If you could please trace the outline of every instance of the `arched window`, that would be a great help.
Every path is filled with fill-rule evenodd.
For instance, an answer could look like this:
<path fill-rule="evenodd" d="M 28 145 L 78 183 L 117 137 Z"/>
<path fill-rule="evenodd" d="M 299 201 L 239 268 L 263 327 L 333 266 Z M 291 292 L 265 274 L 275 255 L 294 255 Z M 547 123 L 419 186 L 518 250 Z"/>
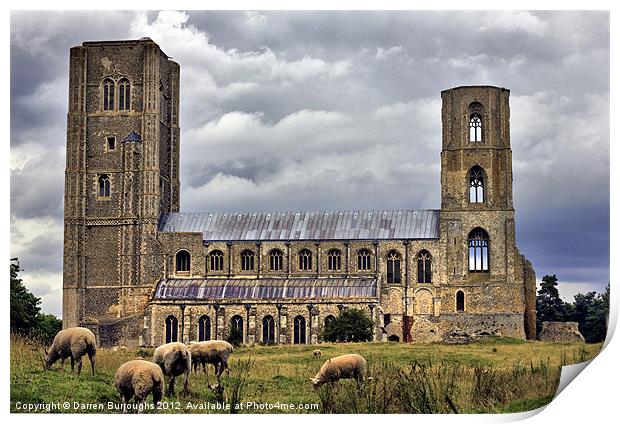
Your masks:
<path fill-rule="evenodd" d="M 475 228 L 469 233 L 468 240 L 468 252 L 469 272 L 489 272 L 489 237 L 486 231 L 480 228 Z"/>
<path fill-rule="evenodd" d="M 341 266 L 341 254 L 340 250 L 336 249 L 332 249 L 327 252 L 328 261 L 328 270 L 331 271 L 341 271 L 342 267 Z"/>
<path fill-rule="evenodd" d="M 483 105 L 477 102 L 470 103 L 469 110 L 470 117 L 469 122 L 469 138 L 470 142 L 483 142 L 483 123 L 484 109 Z"/>
<path fill-rule="evenodd" d="M 484 171 L 480 166 L 476 165 L 470 169 L 469 176 L 469 203 L 483 203 L 485 198 L 484 191 L 485 188 L 484 183 Z"/>
<path fill-rule="evenodd" d="M 417 269 L 418 283 L 432 283 L 432 261 L 430 253 L 425 250 L 419 252 L 417 259 Z"/>
<path fill-rule="evenodd" d="M 336 318 L 332 315 L 329 315 L 325 317 L 324 322 L 324 328 L 327 328 L 335 319 Z"/>
<path fill-rule="evenodd" d="M 110 197 L 111 195 L 111 188 L 110 179 L 108 174 L 103 174 L 98 176 L 98 197 Z"/>
<path fill-rule="evenodd" d="M 103 111 L 109 111 L 114 110 L 114 99 L 115 85 L 112 79 L 106 78 L 103 82 Z"/>
<path fill-rule="evenodd" d="M 306 344 L 306 321 L 304 317 L 299 315 L 294 318 L 294 341 L 293 339 L 294 344 Z"/>
<path fill-rule="evenodd" d="M 459 312 L 464 312 L 465 308 L 465 295 L 463 291 L 459 290 L 456 293 L 456 311 Z"/>
<path fill-rule="evenodd" d="M 369 271 L 371 268 L 371 252 L 366 249 L 362 249 L 357 252 L 358 271 Z"/>
<path fill-rule="evenodd" d="M 222 251 L 218 250 L 214 250 L 210 252 L 209 257 L 210 270 L 213 271 L 222 271 L 224 267 L 224 256 Z"/>
<path fill-rule="evenodd" d="M 299 253 L 299 270 L 302 271 L 308 271 L 312 270 L 312 254 L 310 250 L 306 249 L 302 249 Z"/>
<path fill-rule="evenodd" d="M 387 260 L 387 284 L 400 284 L 401 280 L 400 262 L 400 255 L 397 251 L 392 251 L 388 253 Z"/>
<path fill-rule="evenodd" d="M 254 254 L 255 253 L 250 250 L 244 250 L 241 254 L 241 266 L 243 271 L 250 271 L 254 270 Z"/>
<path fill-rule="evenodd" d="M 190 253 L 185 250 L 180 250 L 176 255 L 176 266 L 175 271 L 178 273 L 189 273 L 190 269 Z"/>
<path fill-rule="evenodd" d="M 243 318 L 239 315 L 235 315 L 231 318 L 231 322 L 230 326 L 231 330 L 231 339 L 238 339 L 238 341 L 242 343 L 244 338 Z"/>
<path fill-rule="evenodd" d="M 174 342 L 178 342 L 178 321 L 176 317 L 171 315 L 166 318 L 165 323 L 165 337 L 166 343 Z"/>
<path fill-rule="evenodd" d="M 282 271 L 283 267 L 283 252 L 278 249 L 274 249 L 269 252 L 269 270 L 272 271 Z"/>
<path fill-rule="evenodd" d="M 204 315 L 199 318 L 198 325 L 198 341 L 206 341 L 211 340 L 211 327 L 210 318 L 206 315 Z"/>
<path fill-rule="evenodd" d="M 470 142 L 482 142 L 482 117 L 477 113 L 475 113 L 470 116 L 469 126 L 470 132 Z"/>
<path fill-rule="evenodd" d="M 130 81 L 124 78 L 119 81 L 119 110 L 123 111 L 124 110 L 130 110 Z"/>
<path fill-rule="evenodd" d="M 270 315 L 268 315 L 263 318 L 262 323 L 262 329 L 263 337 L 262 339 L 263 343 L 270 344 L 275 343 L 275 323 L 274 318 Z"/>

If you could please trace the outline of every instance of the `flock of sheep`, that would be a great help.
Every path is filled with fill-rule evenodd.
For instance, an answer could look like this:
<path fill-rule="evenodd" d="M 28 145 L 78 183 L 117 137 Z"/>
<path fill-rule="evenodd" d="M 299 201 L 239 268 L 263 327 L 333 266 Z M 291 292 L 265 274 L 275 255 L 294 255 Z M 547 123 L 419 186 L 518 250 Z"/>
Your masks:
<path fill-rule="evenodd" d="M 173 396 L 174 390 L 175 378 L 184 375 L 183 394 L 188 394 L 188 385 L 189 375 L 192 370 L 197 373 L 201 367 L 207 373 L 206 364 L 213 364 L 218 383 L 216 387 L 221 389 L 220 379 L 224 369 L 229 373 L 228 360 L 234 349 L 230 343 L 220 340 L 198 342 L 190 342 L 188 346 L 180 342 L 167 343 L 156 348 L 151 361 L 140 358 L 128 361 L 120 366 L 115 373 L 114 384 L 125 405 L 133 398 L 136 403 L 144 403 L 148 395 L 152 393 L 154 405 L 160 402 L 164 393 L 164 375 L 168 382 L 166 396 Z M 73 372 L 77 361 L 77 373 L 79 377 L 82 366 L 82 357 L 88 354 L 94 376 L 97 350 L 95 335 L 88 328 L 75 327 L 60 331 L 55 337 L 51 346 L 46 352 L 44 368 L 48 369 L 59 359 L 63 369 L 65 359 L 70 358 Z M 355 379 L 360 386 L 368 379 L 366 359 L 356 354 L 347 354 L 328 359 L 319 370 L 315 377 L 310 379 L 315 390 L 325 383 L 333 383 L 341 379 Z M 316 359 L 321 358 L 321 351 L 317 349 L 312 352 Z"/>

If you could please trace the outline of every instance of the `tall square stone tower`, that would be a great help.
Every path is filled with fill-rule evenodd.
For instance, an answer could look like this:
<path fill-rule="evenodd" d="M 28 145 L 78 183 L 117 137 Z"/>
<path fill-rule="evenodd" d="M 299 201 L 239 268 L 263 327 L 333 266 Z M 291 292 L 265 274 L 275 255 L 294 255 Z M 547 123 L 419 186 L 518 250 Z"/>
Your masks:
<path fill-rule="evenodd" d="M 70 67 L 64 211 L 63 327 L 97 325 L 104 321 L 121 322 L 128 337 L 137 337 L 141 327 L 140 320 L 152 291 L 163 272 L 165 262 L 156 238 L 158 218 L 161 212 L 179 212 L 179 65 L 173 61 L 148 37 L 133 41 L 86 42 L 70 50 Z"/>

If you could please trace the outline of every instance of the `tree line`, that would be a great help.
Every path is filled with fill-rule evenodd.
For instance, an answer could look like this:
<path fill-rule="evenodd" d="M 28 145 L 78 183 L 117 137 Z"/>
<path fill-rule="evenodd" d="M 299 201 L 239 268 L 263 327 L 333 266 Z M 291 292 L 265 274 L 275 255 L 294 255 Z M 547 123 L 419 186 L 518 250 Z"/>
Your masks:
<path fill-rule="evenodd" d="M 537 322 L 537 334 L 540 334 L 542 323 L 550 321 L 558 321 L 562 322 L 573 321 L 578 323 L 580 332 L 588 343 L 596 343 L 604 341 L 606 336 L 609 312 L 609 296 L 610 288 L 608 283 L 603 293 L 589 292 L 585 294 L 579 293 L 574 296 L 574 303 L 565 302 L 561 299 L 557 287 L 559 281 L 555 275 L 544 275 L 536 300 Z"/>
<path fill-rule="evenodd" d="M 35 296 L 25 287 L 21 278 L 18 278 L 18 274 L 21 270 L 17 257 L 10 260 L 10 329 L 11 333 L 24 335 L 32 338 L 36 338 L 46 342 L 50 342 L 62 327 L 62 321 L 52 314 L 47 314 L 41 313 L 40 308 L 41 299 Z"/>

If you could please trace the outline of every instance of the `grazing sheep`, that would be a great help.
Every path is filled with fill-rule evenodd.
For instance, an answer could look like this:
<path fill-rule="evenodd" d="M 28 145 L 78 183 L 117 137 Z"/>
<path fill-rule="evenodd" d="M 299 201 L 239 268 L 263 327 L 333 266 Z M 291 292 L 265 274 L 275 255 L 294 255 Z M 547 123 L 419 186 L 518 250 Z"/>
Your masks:
<path fill-rule="evenodd" d="M 317 349 L 313 351 L 313 355 L 315 359 L 320 359 L 320 358 L 322 354 L 321 350 L 319 349 Z"/>
<path fill-rule="evenodd" d="M 164 387 L 164 377 L 162 371 L 158 365 L 152 362 L 141 359 L 129 361 L 121 365 L 117 370 L 115 374 L 114 383 L 117 390 L 121 396 L 122 402 L 126 404 L 134 397 L 136 403 L 140 404 L 145 402 L 148 395 L 152 393 L 154 405 L 161 401 Z"/>
<path fill-rule="evenodd" d="M 313 379 L 311 379 L 314 389 L 318 389 L 322 385 L 326 383 L 333 383 L 341 379 L 355 379 L 360 387 L 366 379 L 367 367 L 366 360 L 361 356 L 357 354 L 345 354 L 327 360 Z"/>
<path fill-rule="evenodd" d="M 111 351 L 116 352 L 123 351 L 127 351 L 127 347 L 122 345 L 120 346 L 116 346 L 111 349 Z"/>
<path fill-rule="evenodd" d="M 189 349 L 191 353 L 194 372 L 197 372 L 200 365 L 202 365 L 203 371 L 206 372 L 206 364 L 213 364 L 218 382 L 220 381 L 220 377 L 225 368 L 228 374 L 229 372 L 228 364 L 227 362 L 234 349 L 230 343 L 222 340 L 212 340 L 208 341 L 198 342 L 191 343 Z"/>
<path fill-rule="evenodd" d="M 72 371 L 74 370 L 75 361 L 77 364 L 77 375 L 80 376 L 82 365 L 82 356 L 88 355 L 91 364 L 92 374 L 95 375 L 95 358 L 97 349 L 95 336 L 89 329 L 81 327 L 74 327 L 59 331 L 55 337 L 49 350 L 45 351 L 46 355 L 43 369 L 48 370 L 59 358 L 61 362 L 61 369 L 64 369 L 64 362 L 66 358 L 70 358 Z"/>
<path fill-rule="evenodd" d="M 160 346 L 155 349 L 153 356 L 153 362 L 160 366 L 163 373 L 168 378 L 168 388 L 166 392 L 167 397 L 174 395 L 174 387 L 175 377 L 185 373 L 185 378 L 183 394 L 188 394 L 188 380 L 191 369 L 191 355 L 186 345 L 180 342 L 172 342 Z"/>

